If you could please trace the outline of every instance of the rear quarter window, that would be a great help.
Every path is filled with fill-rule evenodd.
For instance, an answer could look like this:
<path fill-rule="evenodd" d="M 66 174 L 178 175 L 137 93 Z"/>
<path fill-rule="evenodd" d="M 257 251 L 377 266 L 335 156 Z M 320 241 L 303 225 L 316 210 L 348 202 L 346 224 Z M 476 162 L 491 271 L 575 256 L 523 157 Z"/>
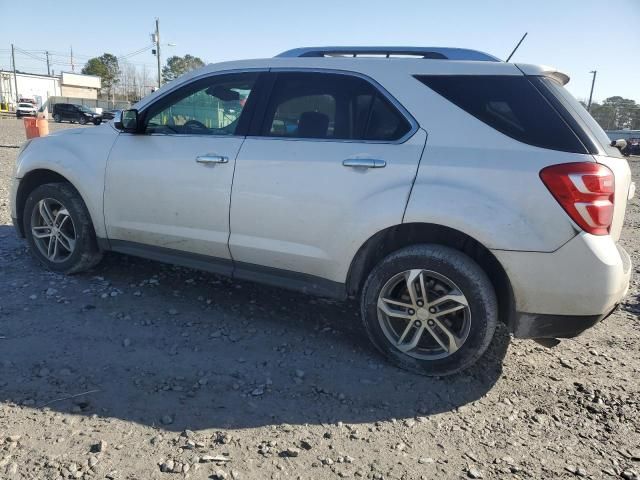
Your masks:
<path fill-rule="evenodd" d="M 588 153 L 584 145 L 573 131 L 534 85 L 524 76 L 447 75 L 446 75 L 420 75 L 415 77 L 425 85 L 457 106 L 489 126 L 514 139 L 527 144 L 543 148 L 574 153 Z"/>

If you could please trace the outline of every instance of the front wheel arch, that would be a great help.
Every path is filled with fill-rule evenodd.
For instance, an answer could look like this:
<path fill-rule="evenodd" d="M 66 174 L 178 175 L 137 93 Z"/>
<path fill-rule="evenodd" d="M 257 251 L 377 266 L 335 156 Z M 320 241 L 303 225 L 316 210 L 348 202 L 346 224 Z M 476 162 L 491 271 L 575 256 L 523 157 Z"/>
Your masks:
<path fill-rule="evenodd" d="M 40 186 L 49 183 L 66 183 L 75 190 L 86 205 L 86 201 L 79 192 L 72 182 L 62 175 L 51 170 L 45 169 L 36 169 L 29 172 L 20 180 L 16 196 L 16 206 L 17 224 L 21 235 L 24 239 L 25 233 L 23 226 L 23 219 L 26 200 L 30 193 Z M 95 221 L 91 218 L 92 223 Z"/>

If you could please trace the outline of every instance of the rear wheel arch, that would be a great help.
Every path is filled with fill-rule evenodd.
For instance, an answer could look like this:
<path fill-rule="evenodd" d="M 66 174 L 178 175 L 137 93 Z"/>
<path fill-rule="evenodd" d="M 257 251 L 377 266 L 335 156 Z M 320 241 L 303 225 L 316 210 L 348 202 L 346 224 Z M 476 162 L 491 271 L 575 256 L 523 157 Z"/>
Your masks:
<path fill-rule="evenodd" d="M 490 279 L 498 298 L 499 317 L 501 321 L 511 327 L 515 316 L 515 301 L 512 287 L 506 272 L 495 256 L 482 244 L 470 236 L 458 230 L 438 224 L 424 223 L 406 223 L 389 227 L 374 234 L 360 247 L 351 263 L 347 278 L 346 287 L 348 296 L 359 295 L 369 274 L 378 263 L 391 253 L 408 246 L 429 243 L 451 247 L 466 254 L 482 268 Z"/>

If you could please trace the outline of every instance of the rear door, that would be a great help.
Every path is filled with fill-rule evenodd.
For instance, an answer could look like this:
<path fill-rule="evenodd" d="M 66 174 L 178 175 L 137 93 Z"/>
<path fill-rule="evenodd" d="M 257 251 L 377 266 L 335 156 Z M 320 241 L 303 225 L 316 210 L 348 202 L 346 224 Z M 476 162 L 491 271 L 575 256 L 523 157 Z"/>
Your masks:
<path fill-rule="evenodd" d="M 60 113 L 62 120 L 70 120 L 72 119 L 70 115 L 70 105 L 68 104 L 63 104 L 61 105 L 60 106 Z"/>
<path fill-rule="evenodd" d="M 235 262 L 235 275 L 249 277 L 256 265 L 321 277 L 337 282 L 344 282 L 353 255 L 368 237 L 386 226 L 400 223 L 426 138 L 424 131 L 418 129 L 414 120 L 379 87 L 369 80 L 354 74 L 305 71 L 279 71 L 271 74 L 275 79 L 270 97 L 263 109 L 264 114 L 242 146 L 236 165 L 230 215 L 231 221 L 230 250 Z"/>

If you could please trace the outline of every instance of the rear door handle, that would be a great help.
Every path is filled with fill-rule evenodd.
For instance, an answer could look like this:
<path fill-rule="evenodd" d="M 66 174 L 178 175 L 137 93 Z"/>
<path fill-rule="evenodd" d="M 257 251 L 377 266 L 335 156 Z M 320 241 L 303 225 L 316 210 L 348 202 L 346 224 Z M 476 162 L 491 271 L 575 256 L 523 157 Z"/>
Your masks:
<path fill-rule="evenodd" d="M 382 168 L 386 166 L 386 161 L 380 159 L 366 158 L 350 158 L 346 159 L 342 162 L 343 166 L 349 167 L 362 168 Z"/>
<path fill-rule="evenodd" d="M 229 159 L 225 156 L 213 154 L 207 154 L 201 155 L 196 157 L 196 162 L 202 164 L 228 163 Z"/>

